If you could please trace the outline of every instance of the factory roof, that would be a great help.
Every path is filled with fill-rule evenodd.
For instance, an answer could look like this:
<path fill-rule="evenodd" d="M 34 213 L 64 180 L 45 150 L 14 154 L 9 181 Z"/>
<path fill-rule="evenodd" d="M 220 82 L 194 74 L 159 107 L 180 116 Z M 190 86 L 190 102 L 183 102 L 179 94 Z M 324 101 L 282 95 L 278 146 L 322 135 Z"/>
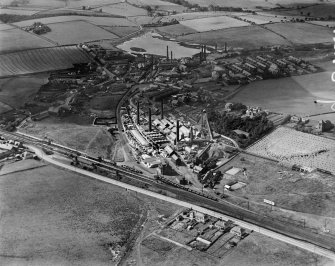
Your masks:
<path fill-rule="evenodd" d="M 131 133 L 134 137 L 140 144 L 144 146 L 148 146 L 149 143 L 145 140 L 143 136 L 136 130 L 130 130 Z"/>

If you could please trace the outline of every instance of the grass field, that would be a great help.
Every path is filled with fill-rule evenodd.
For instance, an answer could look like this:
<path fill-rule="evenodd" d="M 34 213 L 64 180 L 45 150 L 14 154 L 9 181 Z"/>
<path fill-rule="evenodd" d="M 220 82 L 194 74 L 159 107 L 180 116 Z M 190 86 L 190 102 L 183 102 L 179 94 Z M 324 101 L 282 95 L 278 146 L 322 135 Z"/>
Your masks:
<path fill-rule="evenodd" d="M 28 101 L 29 101 L 40 88 L 41 85 L 47 83 L 48 79 L 48 75 L 43 74 L 38 75 L 23 77 L 10 78 L 0 79 L 0 102 L 9 105 L 14 108 L 19 108 L 23 106 Z"/>
<path fill-rule="evenodd" d="M 12 107 L 8 105 L 3 103 L 4 102 L 0 102 L 0 114 L 3 113 L 7 112 L 8 111 L 12 110 Z"/>
<path fill-rule="evenodd" d="M 326 99 L 334 99 L 335 95 L 333 87 L 334 86 L 330 78 L 331 76 L 331 70 L 319 73 L 284 78 L 277 80 L 269 80 L 253 82 L 247 85 L 230 100 L 234 102 L 242 102 L 247 105 L 256 106 L 260 106 L 264 108 L 275 112 L 293 114 L 302 115 L 302 116 L 322 113 L 331 111 L 329 104 L 315 104 L 312 102 L 316 99 L 328 100 Z"/>
<path fill-rule="evenodd" d="M 213 17 L 197 19 L 181 21 L 179 22 L 183 25 L 191 28 L 199 32 L 209 31 L 222 29 L 236 27 L 240 27 L 250 25 L 249 23 L 239 20 L 226 16 L 222 16 L 218 17 Z"/>
<path fill-rule="evenodd" d="M 319 26 L 306 23 L 279 23 L 275 24 L 266 25 L 265 27 L 283 36 L 290 41 L 296 44 L 305 44 L 326 43 L 331 43 L 333 35 L 332 30 L 324 27 Z"/>
<path fill-rule="evenodd" d="M 75 46 L 68 46 L 64 47 L 59 47 L 40 49 L 31 50 L 23 51 L 7 54 L 0 55 L 0 72 L 3 77 L 6 76 L 18 75 L 36 73 L 69 68 L 73 67 L 73 63 L 85 63 L 90 61 L 89 57 L 81 50 Z"/>
<path fill-rule="evenodd" d="M 37 136 L 42 138 L 47 137 L 58 143 L 93 155 L 94 156 L 103 156 L 108 159 L 113 148 L 115 140 L 113 136 L 104 129 L 92 126 L 92 119 L 74 116 L 71 117 L 63 118 L 62 120 L 52 117 L 43 120 L 38 122 L 32 122 L 20 130 L 23 132 Z"/>
<path fill-rule="evenodd" d="M 56 17 L 51 17 L 35 19 L 27 20 L 14 23 L 13 24 L 20 27 L 26 27 L 31 25 L 35 22 L 40 22 L 44 24 L 48 24 L 55 23 L 65 22 L 77 20 L 81 20 L 85 21 L 85 20 L 95 25 L 104 26 L 135 26 L 137 25 L 124 18 L 106 17 L 83 16 L 54 16 Z"/>
<path fill-rule="evenodd" d="M 1 38 L 0 45 L 0 53 L 5 53 L 22 50 L 47 47 L 55 46 L 52 43 L 40 38 L 39 37 L 16 28 L 11 28 L 13 29 L 8 29 L 0 31 Z"/>
<path fill-rule="evenodd" d="M 163 35 L 180 36 L 186 35 L 189 34 L 196 33 L 197 31 L 189 27 L 185 26 L 181 24 L 173 24 L 175 25 L 171 25 L 157 28 L 159 32 L 163 34 Z"/>
<path fill-rule="evenodd" d="M 309 23 L 317 25 L 330 27 L 335 28 L 335 21 L 313 21 L 309 22 Z"/>
<path fill-rule="evenodd" d="M 122 38 L 123 37 L 133 33 L 139 31 L 139 28 L 135 26 L 131 26 L 115 27 L 104 26 L 103 28 L 108 31 Z"/>
<path fill-rule="evenodd" d="M 85 21 L 70 21 L 72 22 L 61 23 L 57 23 L 49 24 L 51 31 L 44 35 L 46 37 L 62 45 L 75 44 L 92 41 L 104 39 L 116 39 L 119 37 L 114 34 L 99 27 L 91 24 Z"/>
<path fill-rule="evenodd" d="M 3 5 L 12 5 L 13 3 L 19 6 L 19 7 L 36 8 L 43 8 L 47 9 L 50 8 L 79 7 L 81 8 L 83 5 L 88 6 L 97 6 L 104 5 L 121 2 L 121 0 L 79 0 L 81 1 L 73 0 L 67 1 L 51 0 L 47 1 L 43 0 L 14 0 L 16 1 L 10 0 L 5 0 L 0 3 Z"/>
<path fill-rule="evenodd" d="M 308 14 L 312 17 L 323 17 L 327 19 L 329 15 L 330 16 L 333 16 L 335 13 L 335 2 L 331 2 L 333 3 L 319 3 L 318 5 L 314 5 L 303 8 L 297 9 L 290 11 L 289 11 L 284 12 L 288 14 L 301 15 L 308 16 Z"/>
<path fill-rule="evenodd" d="M 144 211 L 143 202 L 113 186 L 49 166 L 31 170 L 0 176 L 0 211 L 2 215 L 0 226 L 1 237 L 0 241 L 1 259 L 1 265 L 111 265 L 112 256 L 108 246 L 117 243 L 124 245 Z"/>
<path fill-rule="evenodd" d="M 98 9 L 102 9 L 102 13 L 103 12 L 110 14 L 126 16 L 126 17 L 131 16 L 140 16 L 147 15 L 148 13 L 145 9 L 136 7 L 127 3 L 117 3 L 119 4 L 114 4 L 96 8 Z"/>
<path fill-rule="evenodd" d="M 224 43 L 227 42 L 227 45 L 236 48 L 255 49 L 261 46 L 284 45 L 289 45 L 289 43 L 283 38 L 274 33 L 271 32 L 258 26 L 246 26 L 248 27 L 243 27 L 227 29 L 220 30 L 200 33 L 192 34 L 185 36 L 178 37 L 177 40 L 181 41 L 204 44 L 213 45 L 217 44 L 220 48 L 224 47 Z M 252 36 L 252 38 L 249 37 Z"/>
<path fill-rule="evenodd" d="M 7 14 L 24 15 L 32 15 L 40 11 L 37 10 L 33 10 L 21 9 L 13 9 L 5 8 L 1 8 L 0 10 L 0 14 Z"/>

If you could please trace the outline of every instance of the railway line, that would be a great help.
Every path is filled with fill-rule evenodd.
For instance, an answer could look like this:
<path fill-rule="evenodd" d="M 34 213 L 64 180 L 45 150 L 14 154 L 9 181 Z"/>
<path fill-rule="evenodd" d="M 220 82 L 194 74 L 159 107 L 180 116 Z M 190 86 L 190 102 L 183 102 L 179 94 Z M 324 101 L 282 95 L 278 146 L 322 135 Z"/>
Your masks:
<path fill-rule="evenodd" d="M 204 208 L 221 213 L 228 216 L 254 225 L 291 238 L 320 247 L 329 251 L 335 253 L 335 239 L 330 236 L 313 232 L 301 227 L 294 226 L 272 218 L 259 215 L 241 208 L 237 208 L 224 201 L 205 196 L 201 193 L 162 178 L 158 180 L 152 177 L 130 171 L 132 170 L 123 168 L 106 161 L 102 161 L 98 159 L 76 150 L 48 141 L 24 134 L 18 133 L 11 133 L 0 130 L 0 134 L 20 141 L 24 141 L 42 148 L 57 152 L 67 156 L 71 155 L 78 156 L 79 160 L 88 166 L 94 164 L 101 168 L 100 169 L 113 173 L 117 176 L 126 177 L 137 181 L 143 185 L 142 188 L 149 189 L 154 186 L 156 189 L 174 194 L 176 199 L 186 202 L 191 203 Z M 89 171 L 86 171 L 88 176 Z"/>

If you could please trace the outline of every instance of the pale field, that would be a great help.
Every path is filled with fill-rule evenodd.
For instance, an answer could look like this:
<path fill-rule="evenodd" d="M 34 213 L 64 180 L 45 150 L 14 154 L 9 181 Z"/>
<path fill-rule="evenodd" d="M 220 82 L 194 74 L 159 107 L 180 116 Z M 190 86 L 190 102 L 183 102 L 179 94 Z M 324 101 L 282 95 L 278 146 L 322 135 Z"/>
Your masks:
<path fill-rule="evenodd" d="M 189 27 L 185 26 L 181 24 L 177 24 L 173 25 L 165 26 L 157 28 L 157 30 L 163 34 L 163 35 L 166 34 L 174 36 L 178 36 L 187 34 L 196 33 L 196 30 L 193 29 Z"/>
<path fill-rule="evenodd" d="M 59 47 L 40 49 L 31 50 L 23 51 L 7 54 L 0 55 L 0 74 L 3 76 L 9 76 L 23 74 L 29 74 L 49 71 L 56 70 L 65 69 L 73 67 L 73 63 L 86 63 L 90 62 L 89 57 L 81 50 L 75 46 L 69 46 L 65 47 Z"/>
<path fill-rule="evenodd" d="M 27 20 L 19 22 L 13 23 L 15 25 L 20 27 L 24 27 L 32 25 L 35 22 L 40 22 L 44 24 L 48 24 L 55 23 L 65 22 L 77 20 L 81 20 L 85 21 L 85 20 L 91 23 L 96 25 L 107 26 L 136 26 L 135 24 L 123 18 L 105 17 L 82 16 L 81 16 L 58 16 L 54 17 L 51 17 L 36 19 Z"/>
<path fill-rule="evenodd" d="M 275 159 L 287 163 L 300 165 L 315 168 L 319 168 L 335 173 L 335 166 L 334 162 L 335 154 L 335 140 L 325 138 L 283 127 L 280 127 L 260 141 L 248 149 L 248 151 L 259 155 Z"/>
<path fill-rule="evenodd" d="M 250 22 L 254 22 L 256 24 L 266 24 L 272 22 L 279 22 L 284 21 L 282 22 L 288 21 L 292 18 L 289 16 L 279 16 L 275 17 L 276 16 L 258 15 L 249 14 L 247 15 L 243 14 L 245 15 L 239 16 L 239 17 L 244 20 L 245 19 Z M 285 17 L 287 18 L 285 19 L 284 17 Z"/>
<path fill-rule="evenodd" d="M 222 16 L 218 17 L 214 17 L 197 19 L 182 21 L 179 22 L 183 25 L 191 28 L 199 32 L 209 31 L 235 27 L 239 27 L 251 25 L 249 23 L 225 16 Z"/>
<path fill-rule="evenodd" d="M 40 88 L 40 86 L 48 82 L 48 75 L 44 74 L 37 75 L 31 76 L 26 76 L 11 78 L 0 79 L 0 101 L 4 104 L 8 104 L 14 108 L 18 108 L 23 107 L 26 102 L 33 98 Z"/>
<path fill-rule="evenodd" d="M 7 23 L 0 23 L 0 31 L 2 31 L 12 29 L 14 28 L 14 26 L 6 24 Z"/>
<path fill-rule="evenodd" d="M 2 30 L 0 33 L 0 54 L 2 53 L 6 53 L 15 51 L 31 49 L 37 48 L 50 47 L 55 45 L 37 36 L 16 28 L 11 28 L 13 29 Z"/>
<path fill-rule="evenodd" d="M 255 49 L 261 46 L 284 45 L 289 45 L 289 43 L 283 38 L 272 32 L 255 25 L 253 26 L 225 29 L 200 33 L 190 34 L 185 36 L 181 36 L 176 39 L 179 41 L 211 45 L 213 46 L 217 44 L 217 46 L 223 48 L 226 41 L 227 45 L 236 48 Z M 252 38 L 249 37 L 252 36 Z"/>
<path fill-rule="evenodd" d="M 267 80 L 254 82 L 247 85 L 230 100 L 234 102 L 242 102 L 247 105 L 256 106 L 260 106 L 265 109 L 275 112 L 289 114 L 294 114 L 302 116 L 318 114 L 331 111 L 330 104 L 314 104 L 314 100 L 318 99 L 323 100 L 335 99 L 334 85 L 331 79 L 331 69 L 324 72 L 299 76 L 295 76 L 273 80 Z M 334 114 L 332 120 L 334 123 Z"/>
<path fill-rule="evenodd" d="M 57 23 L 49 24 L 51 31 L 44 35 L 44 36 L 61 45 L 76 44 L 86 42 L 94 41 L 104 39 L 116 39 L 119 37 L 114 34 L 99 27 L 91 24 L 85 21 L 70 21 L 72 22 L 61 23 Z"/>
<path fill-rule="evenodd" d="M 143 16 L 147 15 L 148 12 L 145 9 L 136 7 L 127 3 L 118 3 L 120 4 L 116 4 L 100 7 L 96 8 L 98 9 L 102 9 L 102 13 L 103 12 L 110 14 L 126 16 L 126 17 L 131 16 Z"/>
<path fill-rule="evenodd" d="M 246 13 L 238 12 L 234 12 L 216 11 L 217 12 L 212 11 L 208 11 L 206 12 L 199 12 L 183 13 L 167 16 L 163 17 L 162 20 L 163 22 L 166 17 L 166 20 L 173 18 L 179 21 L 185 20 L 198 19 L 212 17 L 218 17 L 226 15 L 236 16 L 243 15 Z"/>
<path fill-rule="evenodd" d="M 305 44 L 326 43 L 331 43 L 333 35 L 332 30 L 324 27 L 310 24 L 306 23 L 279 23 L 277 24 L 271 24 L 264 26 L 267 28 L 283 36 L 293 43 L 298 44 Z"/>

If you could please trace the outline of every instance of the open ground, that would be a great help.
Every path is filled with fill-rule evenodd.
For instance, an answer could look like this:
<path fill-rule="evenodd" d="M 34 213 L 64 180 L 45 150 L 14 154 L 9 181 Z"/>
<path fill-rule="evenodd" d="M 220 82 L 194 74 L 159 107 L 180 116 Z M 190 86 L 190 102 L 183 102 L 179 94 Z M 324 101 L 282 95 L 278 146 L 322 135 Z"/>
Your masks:
<path fill-rule="evenodd" d="M 93 119 L 75 116 L 71 116 L 61 119 L 51 117 L 38 122 L 32 122 L 28 124 L 23 128 L 19 129 L 24 133 L 31 134 L 42 138 L 46 137 L 57 143 L 85 152 L 94 156 L 102 156 L 106 158 L 110 158 L 114 151 L 115 137 L 110 134 L 106 129 L 99 127 L 95 127 L 91 125 Z"/>
<path fill-rule="evenodd" d="M 130 238 L 137 236 L 134 231 L 143 221 L 147 214 L 147 209 L 154 209 L 156 213 L 169 216 L 178 208 L 172 205 L 150 200 L 146 197 L 139 198 L 133 194 L 95 180 L 49 166 L 43 166 L 38 168 L 0 176 L 0 211 L 1 215 L 0 228 L 1 235 L 0 244 L 1 256 L 0 261 L 4 265 L 114 265 L 112 252 L 119 244 L 123 252 Z"/>
<path fill-rule="evenodd" d="M 241 27 L 198 33 L 178 37 L 177 40 L 180 41 L 196 43 L 212 45 L 214 46 L 216 44 L 220 47 L 224 47 L 224 43 L 227 42 L 228 46 L 236 48 L 241 47 L 239 48 L 254 49 L 259 48 L 262 46 L 285 45 L 290 45 L 290 43 L 282 37 L 272 32 L 260 27 L 256 25 Z M 252 36 L 252 38 L 249 37 Z"/>
<path fill-rule="evenodd" d="M 47 83 L 48 75 L 44 74 L 39 74 L 39 75 L 20 77 L 12 78 L 0 79 L 0 101 L 4 104 L 9 105 L 14 108 L 20 108 L 39 90 L 41 85 Z"/>

